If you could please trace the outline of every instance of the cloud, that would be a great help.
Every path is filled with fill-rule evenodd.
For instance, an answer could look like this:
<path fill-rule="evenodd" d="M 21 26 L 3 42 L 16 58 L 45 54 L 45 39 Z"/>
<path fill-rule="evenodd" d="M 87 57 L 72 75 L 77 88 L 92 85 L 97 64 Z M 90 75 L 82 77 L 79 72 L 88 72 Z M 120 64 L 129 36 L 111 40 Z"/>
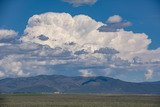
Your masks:
<path fill-rule="evenodd" d="M 70 55 L 67 51 L 59 49 L 51 49 L 46 46 L 44 46 L 37 44 L 24 43 L 20 43 L 20 44 L 5 45 L 0 47 L 1 52 L 0 55 L 0 65 L 1 77 L 3 73 L 3 77 L 13 77 L 20 76 L 20 77 L 37 75 L 44 74 L 50 74 L 50 72 L 48 69 L 49 67 L 47 66 L 54 66 L 60 64 L 64 64 L 67 62 L 64 60 L 68 60 L 70 59 Z M 53 74 L 53 70 L 52 68 L 52 72 Z"/>
<path fill-rule="evenodd" d="M 81 73 L 81 76 L 86 77 L 91 77 L 96 75 L 91 71 L 84 69 L 86 70 L 82 70 L 78 71 Z"/>
<path fill-rule="evenodd" d="M 19 61 L 17 61 L 14 55 L 9 55 L 11 56 L 8 56 L 5 58 L 1 60 L 0 59 L 0 63 L 1 67 L 0 65 L 1 73 L 0 72 L 1 76 L 5 76 L 6 74 L 9 75 L 24 76 L 29 74 L 25 74 L 22 69 L 22 63 Z"/>
<path fill-rule="evenodd" d="M 126 28 L 127 27 L 132 26 L 132 23 L 128 21 L 126 21 L 124 22 L 113 23 L 109 23 L 106 25 L 102 26 L 99 28 L 97 29 L 101 32 L 116 32 L 120 29 Z"/>
<path fill-rule="evenodd" d="M 92 5 L 96 3 L 98 1 L 96 0 L 63 0 L 63 1 L 71 4 L 75 7 L 78 7 L 84 5 Z"/>
<path fill-rule="evenodd" d="M 143 52 L 144 54 L 139 53 L 139 54 L 136 55 L 140 58 L 141 62 L 155 63 L 155 64 L 160 62 L 160 55 L 159 54 L 160 54 L 160 48 L 154 50 L 147 50 Z M 145 54 L 145 55 L 144 54 Z"/>
<path fill-rule="evenodd" d="M 0 30 L 0 42 L 9 41 L 9 40 L 13 40 L 13 38 L 14 38 L 19 34 L 13 30 L 1 29 Z"/>
<path fill-rule="evenodd" d="M 107 75 L 113 77 L 120 78 L 122 77 L 118 75 L 124 75 L 128 74 L 132 72 L 138 72 L 144 74 L 146 72 L 146 68 L 150 68 L 155 72 L 159 72 L 160 66 L 160 49 L 152 50 L 148 50 L 148 46 L 151 42 L 147 35 L 143 33 L 135 33 L 131 31 L 126 31 L 122 29 L 116 30 L 116 32 L 102 32 L 98 30 L 98 28 L 107 24 L 96 21 L 90 17 L 85 15 L 80 15 L 72 16 L 67 13 L 56 13 L 50 12 L 46 13 L 32 16 L 29 20 L 23 35 L 17 43 L 4 44 L 0 45 L 0 67 L 1 77 L 31 76 L 43 74 L 49 74 L 74 75 L 78 75 L 80 74 L 86 76 Z"/>
<path fill-rule="evenodd" d="M 5 75 L 1 70 L 0 73 L 0 77 L 4 77 Z"/>
<path fill-rule="evenodd" d="M 106 48 L 100 48 L 99 50 L 95 50 L 94 53 L 100 53 L 105 54 L 109 54 L 113 55 L 119 53 L 119 52 L 114 49 Z"/>
<path fill-rule="evenodd" d="M 29 42 L 38 43 L 43 45 L 47 45 L 51 47 L 52 48 L 59 47 L 68 49 L 71 51 L 76 51 L 81 50 L 84 48 L 82 47 L 87 48 L 83 50 L 87 50 L 88 46 L 92 45 L 92 48 L 94 48 L 94 43 L 92 43 L 94 38 L 87 37 L 87 35 L 91 35 L 93 35 L 94 31 L 96 34 L 97 30 L 96 29 L 100 27 L 103 24 L 99 22 L 97 22 L 89 17 L 84 15 L 80 15 L 72 17 L 72 16 L 66 13 L 45 13 L 47 14 L 35 15 L 29 19 L 28 23 L 28 27 L 25 30 L 25 35 L 22 39 L 23 42 Z M 43 35 L 50 39 L 44 41 L 44 40 L 39 39 L 40 34 L 41 35 Z M 85 39 L 90 39 L 86 44 L 84 40 Z M 70 43 L 74 43 L 74 45 L 69 45 Z"/>
<path fill-rule="evenodd" d="M 107 21 L 106 20 L 106 24 L 97 29 L 101 32 L 116 32 L 120 29 L 126 28 L 127 27 L 132 26 L 132 23 L 128 21 L 123 21 L 122 17 L 118 15 L 114 15 L 114 16 L 109 17 Z"/>
<path fill-rule="evenodd" d="M 122 21 L 122 17 L 118 15 L 114 15 L 114 16 L 109 17 L 107 21 L 109 23 L 118 23 Z"/>
<path fill-rule="evenodd" d="M 37 43 L 43 45 L 47 45 L 51 47 L 51 48 L 60 47 L 64 49 L 68 50 L 74 53 L 74 52 L 78 51 L 83 50 L 89 53 L 93 53 L 95 50 L 99 50 L 101 48 L 112 48 L 118 51 L 120 56 L 123 58 L 127 58 L 127 59 L 135 57 L 136 53 L 141 53 L 146 50 L 147 50 L 148 46 L 151 42 L 151 41 L 146 34 L 142 33 L 134 33 L 131 31 L 124 31 L 123 29 L 119 30 L 116 32 L 99 32 L 98 28 L 104 25 L 106 25 L 101 22 L 97 22 L 93 19 L 88 16 L 84 15 L 78 15 L 73 17 L 70 15 L 66 13 L 50 13 L 52 12 L 33 16 L 29 19 L 28 24 L 23 37 L 20 39 L 24 42 L 28 42 Z M 43 35 L 45 36 L 46 40 L 43 40 L 38 37 L 42 35 Z M 67 45 L 71 43 L 75 43 L 71 45 Z"/>
<path fill-rule="evenodd" d="M 6 43 L 0 43 L 0 47 L 3 46 L 10 45 L 12 44 Z"/>
<path fill-rule="evenodd" d="M 154 75 L 154 71 L 150 69 L 149 68 L 145 74 L 145 79 L 147 80 L 152 79 L 153 75 Z"/>
<path fill-rule="evenodd" d="M 117 66 L 128 66 L 127 64 L 125 65 L 126 62 L 119 58 L 114 57 L 115 53 L 111 52 L 108 52 L 105 50 L 106 54 L 100 53 L 92 53 L 90 54 L 85 52 L 84 50 L 78 51 L 78 53 L 73 53 L 67 50 L 65 50 L 59 47 L 53 48 L 48 47 L 50 46 L 32 43 L 28 43 L 22 42 L 23 43 L 9 45 L 5 45 L 0 47 L 0 71 L 3 71 L 3 77 L 7 77 L 26 76 L 31 76 L 43 74 L 51 74 L 55 73 L 63 75 L 67 75 L 68 74 L 72 75 L 72 71 L 74 75 L 78 75 L 79 74 L 79 70 L 84 69 L 91 69 L 88 71 L 95 69 L 103 68 L 107 67 L 111 63 L 116 65 Z M 109 49 L 107 50 L 109 51 L 111 50 Z"/>
<path fill-rule="evenodd" d="M 76 51 L 74 54 L 76 55 L 87 54 L 89 53 L 87 52 L 83 49 L 83 50 Z"/>

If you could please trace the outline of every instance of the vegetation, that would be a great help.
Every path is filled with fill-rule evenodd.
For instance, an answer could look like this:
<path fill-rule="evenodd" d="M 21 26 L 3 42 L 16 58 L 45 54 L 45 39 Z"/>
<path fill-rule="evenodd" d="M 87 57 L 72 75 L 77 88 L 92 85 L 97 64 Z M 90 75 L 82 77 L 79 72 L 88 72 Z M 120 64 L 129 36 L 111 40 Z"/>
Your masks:
<path fill-rule="evenodd" d="M 97 94 L 56 94 L 6 94 L 1 94 L 0 97 L 0 107 L 160 107 L 160 96 L 154 95 L 115 95 Z"/>

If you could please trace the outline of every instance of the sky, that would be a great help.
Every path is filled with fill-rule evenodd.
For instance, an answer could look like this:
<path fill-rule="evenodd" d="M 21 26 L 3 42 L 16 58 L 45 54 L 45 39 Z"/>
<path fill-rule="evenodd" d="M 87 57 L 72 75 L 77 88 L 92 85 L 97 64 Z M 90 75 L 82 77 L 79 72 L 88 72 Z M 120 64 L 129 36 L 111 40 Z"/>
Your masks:
<path fill-rule="evenodd" d="M 26 0 L 1 0 L 0 3 L 0 78 L 13 77 L 34 76 L 44 74 L 58 74 L 72 76 L 82 75 L 83 76 L 94 76 L 103 75 L 127 81 L 139 82 L 146 81 L 160 81 L 160 47 L 160 34 L 159 30 L 160 26 L 160 0 L 136 0 L 132 1 L 126 0 Z"/>

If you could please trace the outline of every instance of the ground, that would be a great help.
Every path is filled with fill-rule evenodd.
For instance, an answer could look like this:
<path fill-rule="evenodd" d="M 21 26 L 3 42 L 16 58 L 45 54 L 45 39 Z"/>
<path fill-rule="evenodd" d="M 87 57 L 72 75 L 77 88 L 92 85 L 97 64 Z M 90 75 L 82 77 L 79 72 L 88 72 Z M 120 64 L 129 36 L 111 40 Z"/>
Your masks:
<path fill-rule="evenodd" d="M 156 95 L 119 95 L 101 94 L 1 94 L 0 97 L 0 107 L 160 107 L 160 96 Z"/>

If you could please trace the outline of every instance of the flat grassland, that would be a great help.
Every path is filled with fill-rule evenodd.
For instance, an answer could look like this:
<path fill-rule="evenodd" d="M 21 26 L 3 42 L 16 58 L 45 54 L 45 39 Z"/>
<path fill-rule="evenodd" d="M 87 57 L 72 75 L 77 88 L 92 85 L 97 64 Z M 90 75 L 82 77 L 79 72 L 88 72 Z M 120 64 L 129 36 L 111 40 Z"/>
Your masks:
<path fill-rule="evenodd" d="M 160 96 L 154 95 L 116 95 L 98 94 L 1 94 L 0 97 L 0 107 L 160 107 Z"/>

